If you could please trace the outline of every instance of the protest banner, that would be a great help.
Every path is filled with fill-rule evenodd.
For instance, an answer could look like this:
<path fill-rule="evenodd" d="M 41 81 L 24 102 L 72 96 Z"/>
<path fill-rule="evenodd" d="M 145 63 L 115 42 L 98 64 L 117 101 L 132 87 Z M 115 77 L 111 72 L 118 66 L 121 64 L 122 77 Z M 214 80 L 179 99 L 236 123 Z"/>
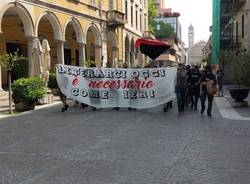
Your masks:
<path fill-rule="evenodd" d="M 141 69 L 113 68 L 87 68 L 58 64 L 56 67 L 56 74 L 59 87 L 63 94 L 70 98 L 97 108 L 120 107 L 130 107 L 138 109 L 142 109 L 154 107 L 169 102 L 175 98 L 175 88 L 176 68 L 172 67 L 162 68 L 145 68 Z"/>

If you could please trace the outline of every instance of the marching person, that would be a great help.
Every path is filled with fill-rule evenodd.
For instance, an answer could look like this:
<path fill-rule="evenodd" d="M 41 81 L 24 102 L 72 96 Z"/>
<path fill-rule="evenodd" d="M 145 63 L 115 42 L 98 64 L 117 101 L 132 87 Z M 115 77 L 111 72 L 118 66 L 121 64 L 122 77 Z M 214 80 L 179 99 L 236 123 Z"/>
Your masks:
<path fill-rule="evenodd" d="M 184 112 L 185 103 L 185 99 L 187 83 L 186 81 L 187 77 L 187 70 L 184 69 L 184 65 L 181 63 L 179 63 L 177 69 L 177 73 L 175 89 L 177 99 L 178 109 L 179 114 Z"/>
<path fill-rule="evenodd" d="M 191 103 L 191 109 L 197 110 L 198 101 L 200 94 L 200 89 L 201 73 L 199 71 L 198 66 L 193 66 L 188 75 L 188 86 Z"/>
<path fill-rule="evenodd" d="M 217 76 L 218 88 L 218 96 L 223 96 L 223 88 L 222 90 L 223 86 L 223 72 L 221 68 L 220 67 L 216 74 L 217 75 L 216 78 Z"/>
<path fill-rule="evenodd" d="M 191 92 L 190 87 L 188 82 L 191 71 L 191 66 L 189 65 L 184 65 L 184 68 L 187 72 L 187 84 L 185 94 L 185 107 L 188 108 L 188 107 L 191 102 Z"/>
<path fill-rule="evenodd" d="M 212 72 L 210 66 L 206 66 L 205 70 L 201 78 L 201 87 L 200 85 L 201 91 L 200 97 L 201 103 L 201 109 L 200 113 L 203 114 L 205 110 L 205 106 L 206 96 L 208 100 L 207 114 L 210 118 L 212 116 L 211 112 L 212 108 L 213 96 L 215 94 L 211 94 L 210 90 L 207 88 L 210 86 L 216 86 L 216 78 L 214 74 Z"/>
<path fill-rule="evenodd" d="M 58 86 L 59 95 L 61 102 L 62 100 L 63 106 L 61 110 L 61 112 L 67 111 L 67 110 L 69 106 L 67 103 L 67 98 L 61 91 L 59 87 Z"/>
<path fill-rule="evenodd" d="M 91 62 L 89 67 L 91 68 L 95 68 L 96 66 L 95 62 Z M 94 103 L 98 100 L 96 99 L 94 99 L 90 98 L 90 100 L 93 104 Z M 96 112 L 97 108 L 92 106 L 91 107 L 94 112 L 95 110 Z"/>

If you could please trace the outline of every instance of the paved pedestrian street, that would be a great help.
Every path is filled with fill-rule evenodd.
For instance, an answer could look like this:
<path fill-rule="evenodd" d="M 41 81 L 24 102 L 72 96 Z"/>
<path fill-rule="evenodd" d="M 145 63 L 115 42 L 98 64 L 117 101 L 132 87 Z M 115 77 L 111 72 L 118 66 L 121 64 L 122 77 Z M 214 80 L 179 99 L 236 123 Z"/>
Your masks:
<path fill-rule="evenodd" d="M 70 107 L 68 111 L 64 113 L 60 112 L 61 105 L 35 111 L 14 117 L 0 120 L 0 184 L 7 184 L 250 184 L 250 121 L 244 121 L 228 120 L 221 117 L 217 108 L 213 108 L 213 117 L 202 116 L 196 111 L 187 110 L 183 116 L 178 116 L 175 103 L 174 108 L 165 113 L 159 108 L 145 110 L 129 111 L 125 108 L 118 111 L 110 109 L 93 111 L 89 109 L 83 109 Z"/>

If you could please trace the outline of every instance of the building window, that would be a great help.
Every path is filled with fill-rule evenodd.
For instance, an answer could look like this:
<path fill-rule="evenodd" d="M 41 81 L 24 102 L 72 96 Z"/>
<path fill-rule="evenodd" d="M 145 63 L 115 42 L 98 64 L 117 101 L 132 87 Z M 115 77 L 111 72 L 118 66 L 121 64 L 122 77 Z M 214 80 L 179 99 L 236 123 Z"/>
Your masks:
<path fill-rule="evenodd" d="M 237 45 L 239 40 L 238 39 L 238 20 L 236 23 L 236 41 Z"/>
<path fill-rule="evenodd" d="M 139 19 L 140 23 L 140 32 L 142 29 L 142 10 L 140 10 L 140 21 Z"/>
<path fill-rule="evenodd" d="M 131 5 L 131 24 L 133 27 L 133 5 Z"/>
<path fill-rule="evenodd" d="M 136 17 L 136 29 L 138 29 L 138 5 L 136 8 L 136 12 L 135 17 L 136 15 L 135 19 Z"/>
<path fill-rule="evenodd" d="M 125 19 L 127 22 L 128 15 L 127 17 L 128 13 L 128 3 L 129 2 L 125 1 Z"/>
<path fill-rule="evenodd" d="M 146 28 L 147 24 L 147 16 L 148 15 L 144 14 L 144 31 L 147 31 L 147 26 Z"/>
<path fill-rule="evenodd" d="M 244 15 L 242 15 L 242 29 L 241 27 L 242 31 L 241 29 L 242 34 L 242 38 L 244 38 Z"/>

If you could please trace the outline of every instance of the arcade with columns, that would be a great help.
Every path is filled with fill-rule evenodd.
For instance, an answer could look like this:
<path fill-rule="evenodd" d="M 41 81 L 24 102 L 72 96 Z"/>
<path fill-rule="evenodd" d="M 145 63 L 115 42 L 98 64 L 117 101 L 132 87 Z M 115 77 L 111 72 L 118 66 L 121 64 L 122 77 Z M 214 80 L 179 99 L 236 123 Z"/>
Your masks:
<path fill-rule="evenodd" d="M 32 52 L 33 40 L 36 38 L 43 39 L 47 39 L 51 48 L 50 52 L 51 60 L 51 72 L 54 72 L 56 64 L 60 63 L 69 65 L 82 66 L 85 60 L 91 60 L 95 62 L 96 66 L 103 67 L 116 67 L 118 61 L 125 61 L 125 41 L 123 37 L 123 20 L 119 20 L 119 15 L 123 17 L 121 0 L 115 1 L 115 20 L 117 22 L 110 23 L 107 15 L 114 15 L 114 10 L 109 11 L 109 1 L 92 1 L 66 0 L 59 3 L 55 0 L 46 1 L 40 0 L 33 1 L 31 0 L 1 0 L 0 5 L 0 54 L 13 52 L 18 49 L 20 53 L 28 59 L 28 72 L 29 76 L 33 76 L 35 71 L 32 71 L 34 64 L 32 60 Z M 0 68 L 0 92 L 2 87 L 7 85 L 7 75 L 5 71 Z"/>

